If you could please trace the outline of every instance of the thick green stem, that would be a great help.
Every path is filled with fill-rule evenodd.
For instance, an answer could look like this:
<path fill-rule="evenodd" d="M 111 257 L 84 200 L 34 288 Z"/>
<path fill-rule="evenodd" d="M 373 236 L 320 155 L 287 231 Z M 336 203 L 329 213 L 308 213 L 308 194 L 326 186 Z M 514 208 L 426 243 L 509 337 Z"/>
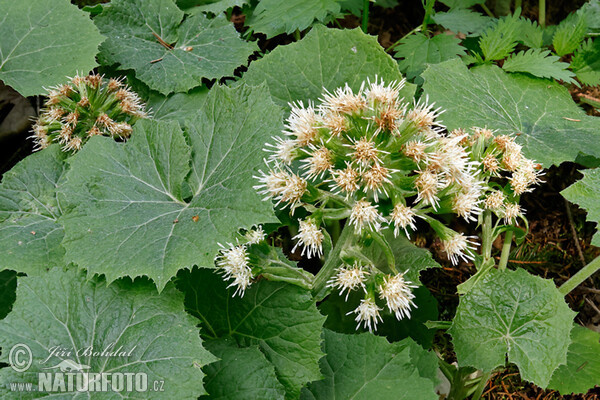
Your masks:
<path fill-rule="evenodd" d="M 362 29 L 364 33 L 367 33 L 369 14 L 369 4 L 370 0 L 363 0 L 363 4 L 362 21 Z"/>
<path fill-rule="evenodd" d="M 600 269 L 600 257 L 597 257 L 574 275 L 561 286 L 560 286 L 559 290 L 563 295 L 567 295 L 569 293 L 578 286 Z"/>
<path fill-rule="evenodd" d="M 493 239 L 494 241 L 493 234 L 492 214 L 490 210 L 485 210 L 483 215 L 482 238 L 482 249 L 483 263 L 484 263 L 491 258 L 491 254 Z"/>
<path fill-rule="evenodd" d="M 512 241 L 513 235 L 513 231 L 506 231 L 502 250 L 501 255 L 498 266 L 499 271 L 500 270 L 505 270 L 506 268 L 510 252 Z"/>
<path fill-rule="evenodd" d="M 301 34 L 300 30 L 296 29 L 296 31 L 294 33 L 294 37 L 295 41 L 300 41 L 301 39 Z"/>
<path fill-rule="evenodd" d="M 484 391 L 488 381 L 491 375 L 491 372 L 483 372 L 482 376 L 481 376 L 478 384 L 473 394 L 471 399 L 474 400 L 479 400 L 481 397 Z"/>
<path fill-rule="evenodd" d="M 546 0 L 539 0 L 539 5 L 538 22 L 541 27 L 544 28 L 546 23 Z"/>
<path fill-rule="evenodd" d="M 520 8 L 522 7 L 522 0 L 515 0 L 515 11 Z"/>
<path fill-rule="evenodd" d="M 328 281 L 333 275 L 340 262 L 340 258 L 339 258 L 341 250 L 345 247 L 348 241 L 353 238 L 354 232 L 354 228 L 351 224 L 346 223 L 335 246 L 331 251 L 324 265 L 315 277 L 313 287 L 313 295 L 318 298 L 322 298 L 324 297 L 323 293 Z"/>

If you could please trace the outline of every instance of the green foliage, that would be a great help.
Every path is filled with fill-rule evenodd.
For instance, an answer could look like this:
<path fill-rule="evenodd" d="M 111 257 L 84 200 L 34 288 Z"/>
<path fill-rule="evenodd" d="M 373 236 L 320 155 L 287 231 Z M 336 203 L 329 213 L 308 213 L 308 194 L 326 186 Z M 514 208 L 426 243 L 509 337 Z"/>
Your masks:
<path fill-rule="evenodd" d="M 580 152 L 598 157 L 600 156 L 600 140 L 592 139 L 598 136 L 600 122 L 597 118 L 589 116 L 574 103 L 568 91 L 559 84 L 521 75 L 509 75 L 496 66 L 480 66 L 469 71 L 459 60 L 451 60 L 440 64 L 430 66 L 422 75 L 425 79 L 424 92 L 436 105 L 447 110 L 443 115 L 444 123 L 450 130 L 466 126 L 487 126 L 505 134 L 521 133 L 516 139 L 527 156 L 536 160 L 546 166 L 557 165 L 564 161 L 574 161 Z"/>
<path fill-rule="evenodd" d="M 537 22 L 521 17 L 518 21 L 518 25 L 517 31 L 519 32 L 518 39 L 521 42 L 526 46 L 534 49 L 538 49 L 544 46 L 544 29 L 539 26 Z"/>
<path fill-rule="evenodd" d="M 587 32 L 587 26 L 585 17 L 580 15 L 579 17 L 566 19 L 558 25 L 553 37 L 552 44 L 557 54 L 561 56 L 574 52 L 581 44 Z"/>
<path fill-rule="evenodd" d="M 436 64 L 466 54 L 465 48 L 460 45 L 460 40 L 452 36 L 443 34 L 437 35 L 430 38 L 422 33 L 418 33 L 407 37 L 396 47 L 395 57 L 399 59 L 399 65 L 401 72 L 405 74 L 408 79 L 412 80 L 421 74 L 425 69 L 428 64 Z"/>
<path fill-rule="evenodd" d="M 0 256 L 0 270 L 9 269 L 37 276 L 43 271 L 62 264 L 64 251 L 60 244 L 63 238 L 63 227 L 57 222 L 62 213 L 56 193 L 56 188 L 63 178 L 66 170 L 65 156 L 58 145 L 53 145 L 44 151 L 26 158 L 4 175 L 0 190 Z"/>
<path fill-rule="evenodd" d="M 571 334 L 572 342 L 568 349 L 566 365 L 561 365 L 554 373 L 551 381 L 549 385 L 550 389 L 558 390 L 563 395 L 574 393 L 585 393 L 596 385 L 600 385 L 600 334 L 592 330 L 576 325 Z"/>
<path fill-rule="evenodd" d="M 451 8 L 451 9 L 456 8 L 468 8 L 478 4 L 484 4 L 486 0 L 440 0 L 441 2 Z"/>
<path fill-rule="evenodd" d="M 495 26 L 489 28 L 482 34 L 479 43 L 479 45 L 485 60 L 488 61 L 500 60 L 506 58 L 514 49 L 520 34 L 519 29 L 520 25 L 518 15 L 504 17 L 498 21 Z"/>
<path fill-rule="evenodd" d="M 467 35 L 479 35 L 489 26 L 493 23 L 493 19 L 468 9 L 459 8 L 457 9 L 453 9 L 447 12 L 438 12 L 433 15 L 432 18 L 436 23 L 456 33 L 463 33 Z"/>
<path fill-rule="evenodd" d="M 264 33 L 269 38 L 284 33 L 290 34 L 298 30 L 302 31 L 312 25 L 315 21 L 324 22 L 331 16 L 340 12 L 340 7 L 339 0 L 288 0 L 284 1 L 276 0 L 261 0 L 250 16 L 246 23 L 254 32 Z"/>
<path fill-rule="evenodd" d="M 286 398 L 297 398 L 301 388 L 306 382 L 322 378 L 318 366 L 318 361 L 323 354 L 320 349 L 321 333 L 324 318 L 318 311 L 309 291 L 289 284 L 264 281 L 253 284 L 246 292 L 244 298 L 232 297 L 233 292 L 222 279 L 211 270 L 203 269 L 195 269 L 191 272 L 182 272 L 179 277 L 178 286 L 185 294 L 185 305 L 189 312 L 200 320 L 206 341 L 231 337 L 242 350 L 239 357 L 257 356 L 255 351 L 249 356 L 247 348 L 259 349 L 273 367 L 279 381 L 286 389 Z M 247 373 L 255 367 L 249 364 L 244 371 Z M 228 351 L 237 353 L 232 343 Z M 217 379 L 216 375 L 209 375 L 208 380 Z M 230 353 L 227 357 L 238 357 Z M 211 371 L 218 372 L 214 367 Z"/>
<path fill-rule="evenodd" d="M 202 78 L 212 79 L 231 76 L 236 68 L 247 63 L 249 56 L 258 49 L 257 45 L 240 39 L 232 24 L 223 15 L 210 20 L 200 13 L 183 20 L 184 14 L 172 0 L 115 0 L 94 20 L 102 33 L 108 37 L 101 47 L 101 56 L 105 63 L 119 64 L 122 69 L 135 69 L 136 77 L 153 89 L 165 94 L 173 92 L 183 92 L 202 84 Z"/>
<path fill-rule="evenodd" d="M 585 85 L 600 85 L 600 40 L 587 39 L 575 52 L 571 61 L 571 67 L 576 74 L 578 79 Z"/>
<path fill-rule="evenodd" d="M 181 8 L 187 11 L 192 13 L 196 13 L 200 12 L 209 13 L 217 15 L 226 11 L 234 7 L 242 7 L 250 2 L 247 0 L 218 0 L 214 1 L 210 0 L 209 1 L 203 0 L 197 0 L 193 2 L 199 4 L 188 4 L 189 8 L 180 6 L 181 0 L 178 4 Z"/>
<path fill-rule="evenodd" d="M 576 74 L 566 69 L 569 67 L 569 63 L 560 62 L 560 57 L 551 55 L 549 50 L 531 49 L 528 51 L 522 51 L 518 53 L 513 53 L 504 63 L 502 67 L 505 71 L 512 72 L 521 72 L 528 73 L 541 78 L 549 78 L 563 81 L 567 83 L 577 83 L 573 78 Z"/>
<path fill-rule="evenodd" d="M 16 301 L 10 314 L 0 322 L 0 345 L 7 350 L 19 342 L 30 347 L 34 362 L 26 372 L 19 373 L 11 368 L 0 369 L 0 395 L 7 395 L 8 382 L 32 382 L 37 389 L 38 373 L 47 372 L 43 368 L 54 367 L 66 358 L 89 367 L 92 372 L 113 372 L 146 373 L 149 381 L 164 380 L 164 392 L 144 392 L 145 399 L 195 399 L 205 392 L 202 383 L 203 374 L 201 367 L 216 360 L 214 356 L 204 349 L 193 320 L 184 310 L 181 294 L 170 284 L 159 296 L 153 284 L 145 280 L 130 281 L 124 280 L 108 286 L 100 279 L 86 281 L 85 276 L 73 270 L 64 271 L 54 269 L 37 277 L 19 277 Z M 107 349 L 117 350 L 121 346 L 129 355 L 125 357 L 93 357 L 82 352 L 91 346 L 95 352 Z M 56 346 L 63 348 L 71 355 L 51 354 L 49 350 Z M 87 392 L 91 399 L 106 398 L 106 393 Z M 63 392 L 64 398 L 75 396 L 77 392 Z M 7 362 L 8 352 L 3 352 L 0 361 Z M 39 394 L 31 392 L 29 398 L 38 398 Z"/>
<path fill-rule="evenodd" d="M 598 201 L 600 194 L 600 169 L 592 169 L 588 170 L 582 171 L 584 177 L 560 193 L 568 200 L 587 210 L 588 214 L 587 218 L 591 221 L 598 222 L 600 221 L 600 209 Z M 600 233 L 597 232 L 594 236 L 591 243 L 596 246 L 600 246 Z"/>
<path fill-rule="evenodd" d="M 377 43 L 376 38 L 365 34 L 359 29 L 349 30 L 328 29 L 322 26 L 316 26 L 308 35 L 299 42 L 277 48 L 260 60 L 252 63 L 242 81 L 249 85 L 257 85 L 263 82 L 267 85 L 274 100 L 283 107 L 288 107 L 288 102 L 315 100 L 321 95 L 322 89 L 333 90 L 346 84 L 356 91 L 367 77 L 374 81 L 376 75 L 387 82 L 400 81 L 402 77 L 395 62 Z M 407 85 L 402 93 L 407 99 L 412 98 L 414 91 L 414 85 Z"/>
<path fill-rule="evenodd" d="M 75 208 L 64 217 L 66 257 L 92 274 L 103 273 L 109 282 L 123 276 L 150 276 L 161 290 L 178 270 L 196 265 L 210 268 L 219 249 L 218 243 L 232 242 L 239 227 L 249 229 L 253 224 L 275 221 L 271 205 L 262 201 L 249 183 L 261 162 L 260 154 L 264 142 L 281 129 L 281 110 L 271 102 L 265 89 L 214 87 L 205 101 L 205 107 L 190 121 L 184 133 L 177 122 L 142 121 L 135 126 L 131 140 L 124 144 L 115 143 L 112 139 L 94 137 L 70 162 L 71 168 L 61 192 Z"/>
<path fill-rule="evenodd" d="M 95 57 L 99 44 L 104 40 L 87 15 L 67 0 L 0 0 L 0 8 L 3 14 L 0 26 L 0 79 L 25 96 L 41 94 L 45 92 L 44 87 L 60 84 L 66 75 L 74 75 L 79 71 L 87 72 L 96 66 Z"/>
<path fill-rule="evenodd" d="M 547 387 L 554 371 L 558 366 L 566 363 L 566 356 L 575 314 L 565 302 L 563 297 L 552 281 L 531 275 L 522 269 L 516 271 L 492 269 L 487 275 L 474 285 L 470 291 L 461 298 L 452 326 L 448 332 L 452 337 L 459 365 L 464 366 L 471 366 L 488 372 L 499 366 L 504 366 L 507 354 L 508 361 L 516 364 L 523 378 L 533 382 L 543 388 Z"/>
<path fill-rule="evenodd" d="M 321 370 L 324 376 L 323 380 L 310 383 L 302 393 L 301 400 L 350 399 L 364 400 L 371 399 L 412 399 L 416 400 L 439 399 L 433 388 L 437 381 L 436 375 L 437 363 L 435 355 L 426 352 L 409 339 L 390 344 L 383 338 L 368 334 L 354 335 L 347 335 L 324 330 L 324 338 L 323 351 L 327 354 L 320 362 Z"/>

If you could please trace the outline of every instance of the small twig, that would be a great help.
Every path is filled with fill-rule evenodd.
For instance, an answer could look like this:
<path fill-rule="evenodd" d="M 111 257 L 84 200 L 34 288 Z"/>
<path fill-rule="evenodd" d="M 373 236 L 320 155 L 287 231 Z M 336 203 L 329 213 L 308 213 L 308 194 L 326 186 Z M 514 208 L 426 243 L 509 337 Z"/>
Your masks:
<path fill-rule="evenodd" d="M 581 120 L 579 119 L 575 119 L 567 117 L 562 117 L 563 119 L 574 122 L 581 122 Z"/>
<path fill-rule="evenodd" d="M 152 33 L 158 41 L 162 46 L 169 50 L 172 50 L 173 48 L 173 46 L 165 42 L 159 35 L 154 32 L 152 32 Z"/>
<path fill-rule="evenodd" d="M 163 57 L 161 57 L 161 58 L 150 61 L 151 65 L 152 64 L 159 62 L 163 60 Z"/>
<path fill-rule="evenodd" d="M 600 309 L 590 300 L 586 297 L 584 297 L 584 299 L 588 305 L 590 305 L 594 310 L 595 311 L 600 315 Z"/>
<path fill-rule="evenodd" d="M 565 206 L 568 219 L 571 230 L 572 235 L 576 246 L 579 257 L 583 266 L 587 264 L 580 244 L 577 232 L 575 227 L 573 218 L 572 214 L 568 200 L 564 199 Z"/>

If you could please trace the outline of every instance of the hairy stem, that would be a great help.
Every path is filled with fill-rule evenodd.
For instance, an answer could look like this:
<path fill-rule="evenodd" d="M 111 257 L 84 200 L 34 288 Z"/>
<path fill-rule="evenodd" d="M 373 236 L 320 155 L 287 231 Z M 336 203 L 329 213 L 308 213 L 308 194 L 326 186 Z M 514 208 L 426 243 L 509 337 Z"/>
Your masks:
<path fill-rule="evenodd" d="M 570 278 L 561 286 L 560 286 L 559 290 L 563 295 L 567 295 L 569 293 L 578 286 L 600 269 L 600 255 Z"/>
<path fill-rule="evenodd" d="M 490 210 L 485 210 L 483 215 L 482 238 L 482 249 L 483 263 L 484 263 L 491 258 L 491 254 L 493 239 L 494 241 L 493 234 L 492 215 Z"/>
<path fill-rule="evenodd" d="M 506 268 L 510 252 L 512 241 L 513 235 L 513 231 L 507 231 L 506 233 L 505 231 L 505 236 L 503 245 L 501 255 L 498 266 L 499 271 L 500 270 L 505 270 Z"/>
<path fill-rule="evenodd" d="M 370 0 L 363 0 L 363 4 L 362 21 L 362 29 L 364 33 L 367 33 L 369 14 L 369 4 Z"/>
<path fill-rule="evenodd" d="M 323 293 L 328 281 L 334 273 L 340 262 L 340 252 L 353 237 L 354 231 L 354 227 L 347 222 L 342 231 L 336 244 L 330 252 L 324 265 L 315 277 L 313 285 L 313 295 L 320 299 L 325 297 Z"/>

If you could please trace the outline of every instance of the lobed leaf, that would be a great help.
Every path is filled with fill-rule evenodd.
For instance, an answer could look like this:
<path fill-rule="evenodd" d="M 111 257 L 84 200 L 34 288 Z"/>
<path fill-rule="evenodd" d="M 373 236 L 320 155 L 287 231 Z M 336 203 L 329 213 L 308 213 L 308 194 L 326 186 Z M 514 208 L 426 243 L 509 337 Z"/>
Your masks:
<path fill-rule="evenodd" d="M 564 62 L 560 62 L 560 57 L 551 55 L 549 50 L 531 49 L 528 51 L 522 51 L 518 53 L 513 53 L 503 64 L 502 69 L 509 72 L 521 72 L 528 73 L 541 78 L 548 78 L 557 80 L 561 80 L 567 83 L 577 83 L 573 78 L 575 74 L 567 69 L 570 65 Z"/>
<path fill-rule="evenodd" d="M 576 204 L 588 211 L 587 219 L 594 222 L 600 222 L 600 205 L 597 200 L 600 196 L 600 169 L 590 169 L 582 171 L 584 177 L 561 192 L 564 197 L 571 202 Z M 592 239 L 591 244 L 595 246 L 600 246 L 600 233 L 597 232 Z"/>
<path fill-rule="evenodd" d="M 487 29 L 482 35 L 479 41 L 479 46 L 486 61 L 500 60 L 506 58 L 514 50 L 520 35 L 519 29 L 520 25 L 519 18 L 516 14 L 513 16 L 506 16 L 497 21 L 496 25 Z"/>
<path fill-rule="evenodd" d="M 16 301 L 10 314 L 0 322 L 0 344 L 4 350 L 18 344 L 27 345 L 31 351 L 33 362 L 27 371 L 19 373 L 9 367 L 0 369 L 0 395 L 6 395 L 10 382 L 32 382 L 38 388 L 38 373 L 57 372 L 43 369 L 55 367 L 66 360 L 89 367 L 85 372 L 100 373 L 146 373 L 149 388 L 155 380 L 164 381 L 163 391 L 132 392 L 120 393 L 122 398 L 167 399 L 195 399 L 204 392 L 201 367 L 216 360 L 214 356 L 204 349 L 193 320 L 184 310 L 181 295 L 171 284 L 159 295 L 153 284 L 145 280 L 117 282 L 109 286 L 101 279 L 88 280 L 75 270 L 54 269 L 37 277 L 19 277 Z M 96 352 L 121 350 L 128 354 L 119 357 L 94 356 L 84 351 L 91 347 Z M 85 398 L 106 398 L 107 393 L 88 391 Z M 29 392 L 24 398 L 37 398 L 54 393 Z M 78 391 L 58 393 L 66 399 L 76 397 Z M 8 362 L 9 352 L 3 351 L 0 361 Z M 53 351 L 57 346 L 66 353 Z"/>
<path fill-rule="evenodd" d="M 571 68 L 576 73 L 577 77 L 583 84 L 592 86 L 596 85 L 600 85 L 600 40 L 587 39 L 575 52 L 571 60 Z"/>
<path fill-rule="evenodd" d="M 445 12 L 437 12 L 432 15 L 432 19 L 438 24 L 456 33 L 461 33 L 474 36 L 480 35 L 484 30 L 492 24 L 494 20 L 487 16 L 482 15 L 468 9 L 458 8 Z"/>
<path fill-rule="evenodd" d="M 565 364 L 575 312 L 571 310 L 552 281 L 531 275 L 522 269 L 499 271 L 493 268 L 461 298 L 453 323 L 448 332 L 452 337 L 459 364 L 463 366 L 470 366 L 486 371 L 490 371 L 499 366 L 504 366 L 507 354 L 508 361 L 516 364 L 523 378 L 543 388 L 547 387 L 554 372 L 558 366 Z"/>
<path fill-rule="evenodd" d="M 564 161 L 574 161 L 580 152 L 600 158 L 600 119 L 589 116 L 573 102 L 569 92 L 560 84 L 521 75 L 507 74 L 497 67 L 485 65 L 469 70 L 457 59 L 430 66 L 422 75 L 425 80 L 423 87 L 425 94 L 440 107 L 446 110 L 442 117 L 449 130 L 474 126 L 497 129 L 500 134 L 508 134 L 521 133 L 515 140 L 522 145 L 526 156 L 539 162 L 547 167 L 553 164 L 557 165 Z"/>
<path fill-rule="evenodd" d="M 271 136 L 281 131 L 281 110 L 272 103 L 266 89 L 241 87 L 235 89 L 212 87 L 201 110 L 188 123 L 184 133 L 177 122 L 143 121 L 135 125 L 132 137 L 127 143 L 117 143 L 109 138 L 93 138 L 70 162 L 72 167 L 60 192 L 72 207 L 64 217 L 66 258 L 88 270 L 89 275 L 104 274 L 109 282 L 124 276 L 149 276 L 161 290 L 178 270 L 196 265 L 211 268 L 219 248 L 218 243 L 233 242 L 239 228 L 249 229 L 256 224 L 276 221 L 271 204 L 262 200 L 249 183 L 262 163 L 262 146 Z"/>
<path fill-rule="evenodd" d="M 558 26 L 553 37 L 552 44 L 557 54 L 561 56 L 572 53 L 580 46 L 584 39 L 587 32 L 587 26 L 585 16 L 580 15 L 576 18 L 568 18 L 562 21 Z"/>

